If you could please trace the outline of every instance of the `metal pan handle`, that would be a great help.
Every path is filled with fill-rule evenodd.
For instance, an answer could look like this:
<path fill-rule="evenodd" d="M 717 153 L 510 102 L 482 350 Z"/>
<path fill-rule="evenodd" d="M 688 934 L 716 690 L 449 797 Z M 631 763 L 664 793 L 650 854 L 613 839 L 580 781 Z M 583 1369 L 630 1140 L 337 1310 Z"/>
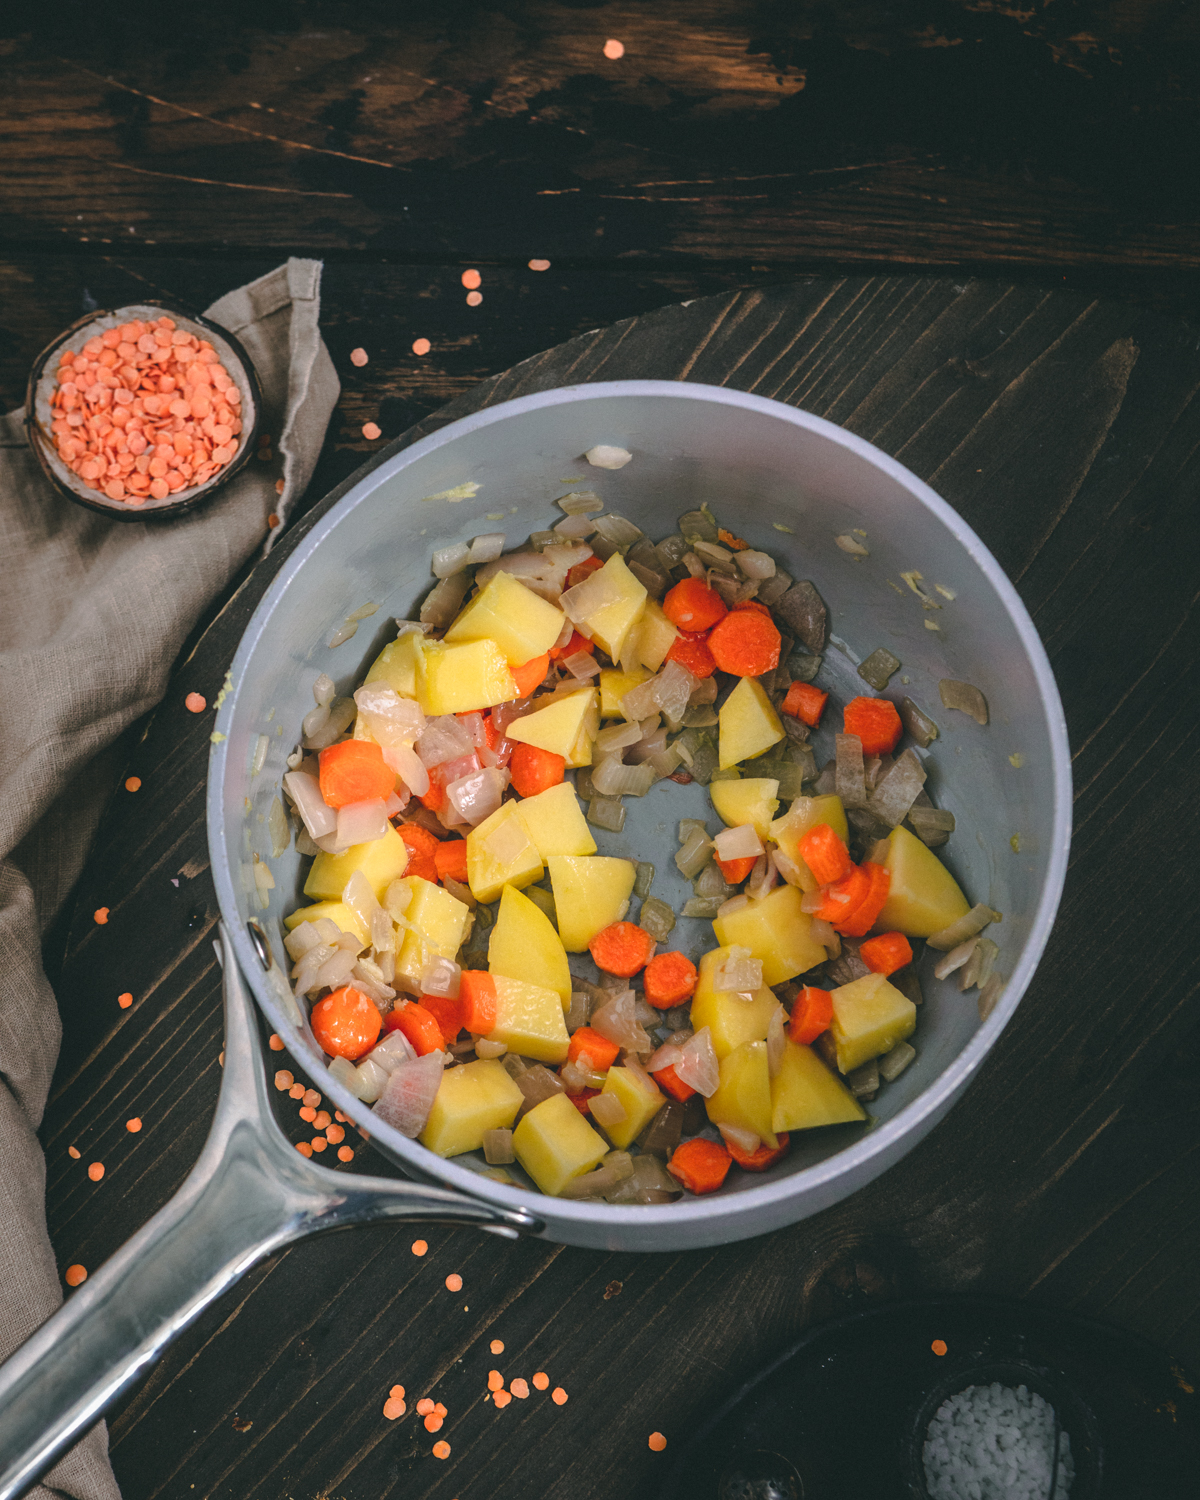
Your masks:
<path fill-rule="evenodd" d="M 251 1002 L 224 927 L 225 1065 L 215 1118 L 202 1154 L 178 1193 L 0 1367 L 0 1500 L 15 1500 L 153 1364 L 169 1342 L 256 1263 L 287 1243 L 324 1230 L 381 1220 L 474 1224 L 508 1237 L 541 1230 L 541 1222 L 525 1210 L 510 1211 L 445 1189 L 404 1181 L 337 1173 L 301 1156 L 281 1133 L 271 1110 Z"/>

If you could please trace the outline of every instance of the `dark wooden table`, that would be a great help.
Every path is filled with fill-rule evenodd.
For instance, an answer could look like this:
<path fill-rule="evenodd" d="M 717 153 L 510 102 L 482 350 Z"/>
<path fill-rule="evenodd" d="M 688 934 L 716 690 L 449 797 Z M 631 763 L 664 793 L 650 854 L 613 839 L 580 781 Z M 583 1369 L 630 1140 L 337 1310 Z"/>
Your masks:
<path fill-rule="evenodd" d="M 127 756 L 143 792 L 116 795 L 77 900 L 49 947 L 67 1032 L 46 1128 L 50 1225 L 61 1262 L 95 1266 L 172 1193 L 201 1147 L 217 1086 L 221 1019 L 201 807 L 208 729 L 181 706 L 192 687 L 213 696 L 252 606 L 327 492 L 371 453 L 362 422 L 410 438 L 478 405 L 571 379 L 645 375 L 734 383 L 817 411 L 879 443 L 943 492 L 999 555 L 1033 614 L 1059 676 L 1075 756 L 1076 836 L 1063 912 L 1034 985 L 982 1074 L 947 1122 L 884 1179 L 818 1218 L 746 1245 L 665 1257 L 609 1255 L 432 1230 L 422 1259 L 402 1232 L 372 1229 L 292 1248 L 260 1268 L 184 1337 L 112 1418 L 113 1460 L 128 1500 L 168 1497 L 650 1497 L 691 1426 L 806 1325 L 880 1298 L 960 1291 L 1010 1293 L 1112 1319 L 1200 1366 L 1196 954 L 1189 932 L 1195 818 L 1200 337 L 1194 327 L 1200 238 L 1195 12 L 1169 5 L 803 7 L 692 1 L 651 7 L 517 4 L 492 9 L 278 4 L 251 29 L 233 6 L 184 17 L 151 6 L 35 11 L 0 33 L 7 154 L 0 171 L 0 388 L 15 405 L 36 349 L 87 308 L 162 293 L 198 307 L 292 252 L 325 257 L 324 328 L 345 389 L 298 527 L 189 646 L 168 698 Z M 482 1404 L 492 1365 L 512 1376 L 545 1369 L 571 1400 Z M 451 1459 L 440 1464 L 411 1406 L 423 1394 L 446 1403 Z M 411 1415 L 389 1424 L 380 1410 L 391 1384 L 408 1389 Z M 483 303 L 468 308 L 460 274 L 481 270 Z"/>

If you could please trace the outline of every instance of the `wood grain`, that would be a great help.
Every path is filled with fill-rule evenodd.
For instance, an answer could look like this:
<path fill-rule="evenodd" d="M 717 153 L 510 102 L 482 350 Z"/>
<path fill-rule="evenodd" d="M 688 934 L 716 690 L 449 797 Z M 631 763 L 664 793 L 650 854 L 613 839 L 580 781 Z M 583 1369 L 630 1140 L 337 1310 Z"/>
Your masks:
<path fill-rule="evenodd" d="M 1188 932 L 1196 743 L 1198 537 L 1193 506 L 1200 449 L 1200 353 L 1194 328 L 1129 306 L 1028 287 L 893 276 L 800 281 L 663 308 L 578 337 L 461 395 L 402 436 L 405 444 L 467 411 L 569 381 L 631 377 L 686 378 L 759 391 L 847 425 L 931 480 L 1001 558 L 1034 616 L 1060 680 L 1074 754 L 1076 835 L 1063 909 L 1032 987 L 977 1080 L 946 1122 L 882 1179 L 817 1218 L 742 1245 L 668 1256 L 611 1255 L 432 1229 L 426 1258 L 411 1255 L 412 1230 L 372 1229 L 293 1247 L 262 1266 L 183 1337 L 113 1419 L 113 1457 L 126 1497 L 378 1497 L 652 1496 L 664 1468 L 646 1441 L 656 1428 L 677 1445 L 718 1400 L 812 1321 L 880 1297 L 974 1290 L 1023 1295 L 1119 1321 L 1200 1364 L 1200 1255 L 1197 957 Z M 201 806 L 209 724 L 182 708 L 189 689 L 214 695 L 248 616 L 274 574 L 331 498 L 317 504 L 220 612 L 177 671 L 170 692 L 121 772 L 143 778 L 136 795 L 117 789 L 82 887 L 59 984 L 67 1032 L 46 1126 L 51 1229 L 61 1263 L 97 1264 L 170 1195 L 198 1151 L 218 1079 L 219 1000 Z M 451 1460 L 439 1464 L 417 1420 L 384 1421 L 381 1408 L 392 1383 L 447 1404 Z M 510 1377 L 545 1369 L 571 1396 L 561 1408 L 536 1395 L 499 1412 L 483 1400 L 491 1367 Z M 338 336 L 368 343 L 368 306 Z M 389 366 L 379 389 L 408 380 L 403 361 Z M 98 1186 L 83 1171 L 95 1158 L 109 1168 Z M 112 912 L 104 929 L 86 915 L 102 903 Z M 385 1170 L 367 1148 L 352 1165 Z M 464 1277 L 458 1296 L 442 1285 L 451 1270 Z M 122 1126 L 136 1112 L 146 1125 L 134 1138 Z M 299 1139 L 294 1104 L 280 1114 Z"/>

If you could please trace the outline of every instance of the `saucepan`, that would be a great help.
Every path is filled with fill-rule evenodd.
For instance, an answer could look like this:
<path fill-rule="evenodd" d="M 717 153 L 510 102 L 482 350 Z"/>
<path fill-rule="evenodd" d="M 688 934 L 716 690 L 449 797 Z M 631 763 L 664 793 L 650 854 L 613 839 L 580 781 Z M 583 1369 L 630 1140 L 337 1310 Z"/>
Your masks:
<path fill-rule="evenodd" d="M 0 1370 L 0 1499 L 20 1493 L 207 1304 L 264 1255 L 305 1233 L 386 1217 L 476 1224 L 498 1234 L 534 1233 L 567 1245 L 646 1252 L 716 1245 L 764 1233 L 827 1208 L 877 1177 L 927 1135 L 967 1088 L 1021 1000 L 1051 930 L 1066 871 L 1072 797 L 1064 716 L 1049 664 L 1031 620 L 995 558 L 950 506 L 901 465 L 856 436 L 798 409 L 734 390 L 674 382 L 627 381 L 558 388 L 483 410 L 367 467 L 298 546 L 254 613 L 231 666 L 231 687 L 217 716 L 208 788 L 208 843 L 222 917 L 227 1029 L 225 1072 L 216 1122 L 202 1158 L 178 1195 Z M 498 1175 L 479 1154 L 442 1160 L 388 1126 L 332 1077 L 290 987 L 281 921 L 300 904 L 305 862 L 293 847 L 272 858 L 268 816 L 321 672 L 346 694 L 430 586 L 432 551 L 502 530 L 510 549 L 561 517 L 555 498 L 585 487 L 656 540 L 676 531 L 679 514 L 707 503 L 718 519 L 821 593 L 831 617 L 822 681 L 841 702 L 866 690 L 856 666 L 883 645 L 903 664 L 892 684 L 936 719 L 941 732 L 925 759 L 934 803 L 955 813 L 956 834 L 940 852 L 970 899 L 996 908 L 1003 990 L 987 1018 L 953 983 L 926 980 L 913 1064 L 874 1099 L 867 1123 L 794 1135 L 791 1154 L 764 1175 L 733 1173 L 717 1194 L 658 1205 L 621 1206 L 541 1196 L 515 1168 Z M 285 1140 L 271 1114 L 250 996 L 297 1063 L 408 1177 L 406 1183 L 335 1173 L 301 1157 Z M 654 893 L 678 910 L 691 891 L 672 864 L 680 818 L 713 818 L 704 787 L 662 782 L 638 805 L 620 835 L 603 835 L 602 851 L 655 864 Z M 987 726 L 939 702 L 942 678 L 975 684 L 991 708 Z M 708 922 L 683 919 L 669 942 L 695 956 L 714 943 Z M 585 455 L 599 444 L 617 445 L 633 455 L 620 469 L 591 468 Z"/>

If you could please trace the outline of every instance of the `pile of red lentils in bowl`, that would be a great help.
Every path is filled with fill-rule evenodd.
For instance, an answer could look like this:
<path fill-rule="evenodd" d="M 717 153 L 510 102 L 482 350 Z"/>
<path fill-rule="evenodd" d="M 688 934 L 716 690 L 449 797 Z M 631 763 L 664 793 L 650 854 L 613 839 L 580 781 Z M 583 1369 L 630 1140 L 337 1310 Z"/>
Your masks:
<path fill-rule="evenodd" d="M 91 337 L 79 350 L 64 349 L 59 357 L 56 386 L 51 397 L 52 431 L 59 457 L 85 485 L 114 501 L 137 507 L 152 498 L 160 501 L 206 484 L 237 455 L 242 428 L 240 391 L 211 342 L 179 327 L 171 317 L 162 316 L 152 321 L 134 320 Z"/>

